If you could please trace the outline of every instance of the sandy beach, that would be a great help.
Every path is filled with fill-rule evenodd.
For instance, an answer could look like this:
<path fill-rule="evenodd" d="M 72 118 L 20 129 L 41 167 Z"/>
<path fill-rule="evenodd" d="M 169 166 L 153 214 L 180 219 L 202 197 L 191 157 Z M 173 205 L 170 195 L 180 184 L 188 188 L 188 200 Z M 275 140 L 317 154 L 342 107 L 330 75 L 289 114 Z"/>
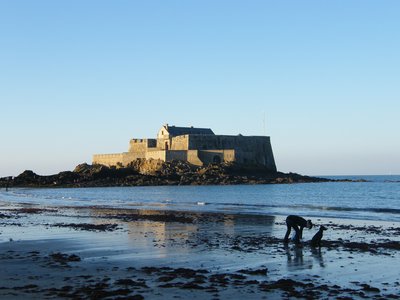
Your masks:
<path fill-rule="evenodd" d="M 69 207 L 37 206 L 30 204 L 13 204 L 2 202 L 0 206 L 0 299 L 7 299 L 183 299 L 289 299 L 295 298 L 320 299 L 400 299 L 400 274 L 397 267 L 400 256 L 400 228 L 398 223 L 347 220 L 341 219 L 313 219 L 314 224 L 327 226 L 321 249 L 311 247 L 308 242 L 318 229 L 304 230 L 303 248 L 290 243 L 286 248 L 282 242 L 286 228 L 283 216 L 270 216 L 212 213 L 177 212 L 154 210 L 114 209 L 103 207 Z"/>

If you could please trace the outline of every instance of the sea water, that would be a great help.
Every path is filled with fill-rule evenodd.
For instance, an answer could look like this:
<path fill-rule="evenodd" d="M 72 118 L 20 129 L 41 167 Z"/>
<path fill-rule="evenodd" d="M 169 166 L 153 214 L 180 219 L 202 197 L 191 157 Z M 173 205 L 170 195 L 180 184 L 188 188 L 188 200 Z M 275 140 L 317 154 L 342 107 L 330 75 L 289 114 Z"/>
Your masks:
<path fill-rule="evenodd" d="M 295 214 L 312 217 L 329 217 L 368 220 L 379 220 L 400 222 L 400 175 L 390 176 L 357 176 L 329 177 L 333 179 L 364 179 L 368 182 L 335 182 L 313 183 L 283 184 L 250 185 L 208 186 L 178 186 L 79 188 L 12 188 L 7 191 L 0 189 L 0 200 L 5 204 L 27 203 L 25 205 L 58 206 L 98 206 L 123 208 L 201 211 L 244 214 L 279 215 Z"/>

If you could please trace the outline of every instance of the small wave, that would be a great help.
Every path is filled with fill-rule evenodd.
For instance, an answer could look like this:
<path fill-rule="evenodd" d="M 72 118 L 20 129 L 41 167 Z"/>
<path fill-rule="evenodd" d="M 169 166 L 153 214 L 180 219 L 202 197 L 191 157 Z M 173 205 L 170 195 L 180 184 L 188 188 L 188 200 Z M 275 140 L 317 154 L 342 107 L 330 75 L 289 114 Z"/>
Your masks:
<path fill-rule="evenodd" d="M 215 205 L 235 207 L 262 208 L 281 208 L 294 209 L 292 208 L 300 209 L 304 208 L 305 209 L 315 210 L 328 211 L 342 211 L 349 212 L 353 211 L 364 212 L 385 213 L 400 214 L 400 209 L 390 208 L 366 207 L 350 207 L 342 206 L 344 207 L 337 206 L 315 205 L 309 205 L 305 204 L 299 205 L 298 204 L 292 205 L 283 205 L 261 204 L 254 204 L 232 203 L 212 203 Z"/>
<path fill-rule="evenodd" d="M 366 212 L 385 213 L 400 214 L 400 209 L 388 208 L 364 207 L 366 208 L 352 207 L 334 207 L 320 206 L 322 207 L 316 206 L 312 206 L 315 207 L 317 209 L 335 211 L 351 211 Z"/>

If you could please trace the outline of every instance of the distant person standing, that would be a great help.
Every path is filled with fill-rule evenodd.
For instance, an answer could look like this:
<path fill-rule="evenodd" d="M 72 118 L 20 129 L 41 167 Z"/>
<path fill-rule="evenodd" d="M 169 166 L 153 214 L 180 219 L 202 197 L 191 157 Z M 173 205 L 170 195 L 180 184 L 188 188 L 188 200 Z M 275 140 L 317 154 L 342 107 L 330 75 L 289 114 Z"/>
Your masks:
<path fill-rule="evenodd" d="M 284 239 L 284 243 L 288 243 L 289 241 L 289 237 L 292 228 L 294 229 L 296 234 L 294 239 L 296 244 L 300 244 L 300 239 L 302 238 L 303 228 L 306 227 L 309 229 L 311 229 L 313 225 L 311 221 L 312 220 L 307 220 L 299 216 L 293 215 L 289 215 L 286 219 L 287 230 Z"/>
<path fill-rule="evenodd" d="M 12 177 L 7 177 L 6 184 L 5 188 L 6 186 L 6 190 L 7 192 L 10 184 L 10 181 L 14 178 Z"/>

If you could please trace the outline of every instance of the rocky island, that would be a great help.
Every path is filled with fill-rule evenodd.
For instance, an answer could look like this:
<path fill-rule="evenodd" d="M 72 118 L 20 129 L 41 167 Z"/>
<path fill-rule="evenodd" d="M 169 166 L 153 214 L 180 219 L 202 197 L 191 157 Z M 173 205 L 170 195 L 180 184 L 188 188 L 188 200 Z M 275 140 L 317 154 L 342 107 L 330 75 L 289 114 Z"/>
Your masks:
<path fill-rule="evenodd" d="M 177 161 L 171 161 L 167 162 L 159 160 L 137 159 L 127 166 L 106 166 L 98 164 L 90 165 L 86 163 L 80 164 L 72 171 L 64 171 L 57 174 L 46 176 L 39 175 L 28 169 L 16 177 L 6 177 L 0 178 L 0 187 L 96 187 L 119 186 L 147 186 L 170 185 L 222 185 L 245 184 L 271 184 L 294 183 L 317 182 L 331 181 L 329 179 L 299 175 L 295 173 L 285 173 L 271 170 L 262 166 L 255 166 L 243 165 L 235 162 L 227 163 L 215 163 L 202 166 L 194 166 L 187 162 Z"/>

